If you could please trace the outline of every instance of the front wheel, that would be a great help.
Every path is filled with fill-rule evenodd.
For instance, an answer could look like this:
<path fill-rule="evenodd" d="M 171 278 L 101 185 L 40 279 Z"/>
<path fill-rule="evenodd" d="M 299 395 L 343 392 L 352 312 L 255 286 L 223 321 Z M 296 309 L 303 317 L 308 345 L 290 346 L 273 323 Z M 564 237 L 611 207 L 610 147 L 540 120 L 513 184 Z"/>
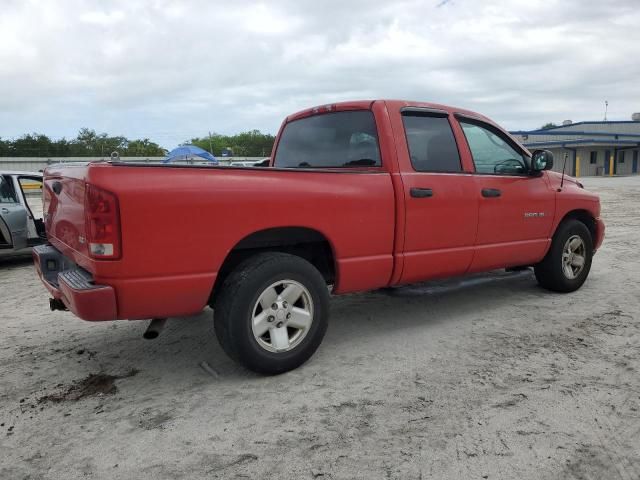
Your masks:
<path fill-rule="evenodd" d="M 593 251 L 593 245 L 591 233 L 584 223 L 574 219 L 570 219 L 561 224 L 554 235 L 550 249 L 543 261 L 534 267 L 536 277 L 540 285 L 550 290 L 565 293 L 574 291 L 581 287 L 589 273 L 592 261 Z"/>
<path fill-rule="evenodd" d="M 225 281 L 215 306 L 214 319 L 215 331 L 221 345 L 229 356 L 255 372 L 269 374 L 283 373 L 299 366 L 309 359 L 320 345 L 328 325 L 329 293 L 323 278 L 315 267 L 300 257 L 278 252 L 268 252 L 251 257 L 236 268 Z"/>

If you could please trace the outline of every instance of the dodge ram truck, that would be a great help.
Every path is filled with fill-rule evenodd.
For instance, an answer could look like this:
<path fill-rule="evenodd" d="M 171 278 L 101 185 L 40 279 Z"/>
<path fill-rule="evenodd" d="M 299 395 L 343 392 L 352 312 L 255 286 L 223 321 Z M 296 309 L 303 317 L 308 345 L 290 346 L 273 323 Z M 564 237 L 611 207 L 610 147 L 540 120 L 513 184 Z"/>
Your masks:
<path fill-rule="evenodd" d="M 585 190 L 577 180 L 552 171 L 553 155 L 545 150 L 530 152 L 490 119 L 468 110 L 436 104 L 391 100 L 341 102 L 308 109 L 286 117 L 278 133 L 268 165 L 262 167 L 186 166 L 138 164 L 115 161 L 51 166 L 45 171 L 44 204 L 48 243 L 33 249 L 35 267 L 51 297 L 51 309 L 69 310 L 86 321 L 161 319 L 194 315 L 211 305 L 217 339 L 229 356 L 254 371 L 272 375 L 298 367 L 312 356 L 323 339 L 328 323 L 330 294 L 343 294 L 504 268 L 533 267 L 539 285 L 554 292 L 572 292 L 585 283 L 594 254 L 605 237 L 598 196 Z"/>

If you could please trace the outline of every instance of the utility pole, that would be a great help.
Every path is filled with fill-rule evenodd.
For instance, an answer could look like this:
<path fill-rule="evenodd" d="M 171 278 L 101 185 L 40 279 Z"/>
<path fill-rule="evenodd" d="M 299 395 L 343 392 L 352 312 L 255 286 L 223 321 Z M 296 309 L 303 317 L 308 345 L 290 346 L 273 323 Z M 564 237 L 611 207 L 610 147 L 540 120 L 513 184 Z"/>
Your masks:
<path fill-rule="evenodd" d="M 604 120 L 606 123 L 607 119 L 608 102 L 607 100 L 606 100 L 605 101 L 605 105 Z"/>
<path fill-rule="evenodd" d="M 211 131 L 207 132 L 209 133 L 210 152 L 213 156 L 214 154 L 213 155 L 212 145 L 212 136 Z"/>

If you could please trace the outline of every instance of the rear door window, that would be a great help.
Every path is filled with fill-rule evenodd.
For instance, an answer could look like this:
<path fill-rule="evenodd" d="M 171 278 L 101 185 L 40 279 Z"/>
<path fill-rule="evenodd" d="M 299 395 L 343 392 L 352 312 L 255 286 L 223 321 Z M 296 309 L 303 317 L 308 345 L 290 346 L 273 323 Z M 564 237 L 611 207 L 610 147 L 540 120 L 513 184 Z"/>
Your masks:
<path fill-rule="evenodd" d="M 0 203 L 16 203 L 18 202 L 16 194 L 12 184 L 11 178 L 0 176 Z"/>
<path fill-rule="evenodd" d="M 286 125 L 281 135 L 277 148 L 274 161 L 274 166 L 288 168 L 330 168 L 353 167 L 375 167 L 381 165 L 380 154 L 376 127 L 373 112 L 366 110 L 360 111 L 349 111 L 321 114 L 293 121 Z"/>
<path fill-rule="evenodd" d="M 402 115 L 412 165 L 415 170 L 421 172 L 462 172 L 458 148 L 447 116 L 433 116 L 410 112 Z"/>

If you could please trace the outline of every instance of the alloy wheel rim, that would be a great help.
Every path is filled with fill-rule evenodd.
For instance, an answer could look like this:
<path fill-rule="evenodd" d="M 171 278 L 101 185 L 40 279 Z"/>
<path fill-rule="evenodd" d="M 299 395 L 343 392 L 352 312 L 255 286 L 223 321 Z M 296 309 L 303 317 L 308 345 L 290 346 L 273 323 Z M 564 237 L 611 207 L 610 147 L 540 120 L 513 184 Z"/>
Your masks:
<path fill-rule="evenodd" d="M 252 310 L 252 332 L 257 343 L 265 350 L 276 353 L 288 352 L 300 344 L 309 331 L 313 322 L 313 303 L 311 295 L 307 288 L 298 282 L 288 279 L 275 282 L 267 287 L 259 296 Z"/>
<path fill-rule="evenodd" d="M 562 270 L 565 277 L 571 280 L 577 278 L 584 269 L 586 258 L 586 247 L 582 238 L 577 235 L 572 235 L 566 242 L 563 249 L 562 258 Z"/>

